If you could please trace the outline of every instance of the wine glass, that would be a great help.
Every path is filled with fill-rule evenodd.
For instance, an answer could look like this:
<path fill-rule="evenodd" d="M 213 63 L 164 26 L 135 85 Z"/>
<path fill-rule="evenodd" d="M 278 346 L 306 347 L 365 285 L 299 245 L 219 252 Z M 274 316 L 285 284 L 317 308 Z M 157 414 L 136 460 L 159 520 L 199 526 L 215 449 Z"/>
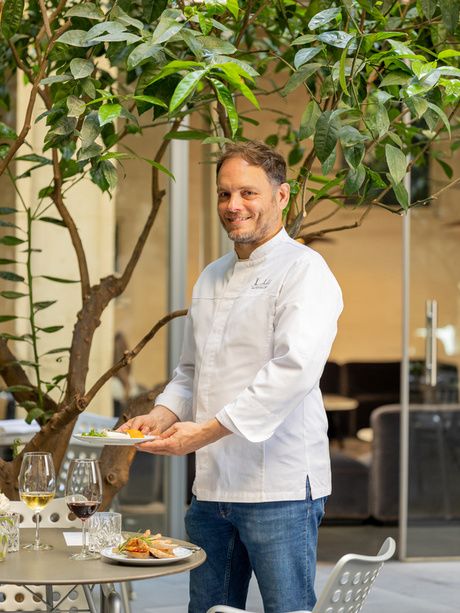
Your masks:
<path fill-rule="evenodd" d="M 28 452 L 24 454 L 21 466 L 18 483 L 20 498 L 28 507 L 34 511 L 35 527 L 35 542 L 24 546 L 25 549 L 38 550 L 52 549 L 52 546 L 40 542 L 39 527 L 40 511 L 54 498 L 55 494 L 56 481 L 53 461 L 51 453 L 45 452 Z"/>
<path fill-rule="evenodd" d="M 102 499 L 102 480 L 98 460 L 88 459 L 73 459 L 70 464 L 66 482 L 65 492 L 66 502 L 71 512 L 82 520 L 82 539 L 83 543 L 82 550 L 78 553 L 71 555 L 70 557 L 77 560 L 85 560 L 99 558 L 99 554 L 88 551 L 86 540 L 86 520 L 94 514 L 100 506 Z"/>

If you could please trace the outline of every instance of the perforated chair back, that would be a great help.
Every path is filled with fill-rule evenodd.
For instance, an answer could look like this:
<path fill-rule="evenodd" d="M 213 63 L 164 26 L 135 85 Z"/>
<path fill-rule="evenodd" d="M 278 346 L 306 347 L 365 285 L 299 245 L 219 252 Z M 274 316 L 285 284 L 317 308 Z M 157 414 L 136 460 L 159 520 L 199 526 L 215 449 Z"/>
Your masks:
<path fill-rule="evenodd" d="M 0 585 L 0 611 L 46 611 L 47 607 L 45 603 L 45 587 L 35 585 L 31 587 L 14 585 Z M 80 528 L 82 522 L 76 517 L 71 515 L 64 498 L 55 498 L 39 514 L 41 528 L 76 528 Z M 59 611 L 67 610 L 73 612 L 90 609 L 83 590 L 81 586 L 59 585 L 52 588 L 54 606 L 59 605 Z M 35 528 L 34 513 L 22 501 L 14 501 L 10 503 L 10 510 L 20 514 L 20 528 Z M 12 553 L 7 555 L 16 555 Z"/>
<path fill-rule="evenodd" d="M 396 544 L 393 538 L 387 537 L 376 556 L 368 556 L 353 554 L 346 554 L 337 562 L 322 591 L 314 608 L 311 612 L 305 611 L 293 611 L 289 613 L 357 613 L 361 610 L 370 590 L 384 563 L 394 555 Z M 243 610 L 225 605 L 216 605 L 209 609 L 206 613 L 237 613 Z"/>
<path fill-rule="evenodd" d="M 40 527 L 47 528 L 55 527 L 60 528 L 81 528 L 81 521 L 69 511 L 64 498 L 54 498 L 39 514 Z M 15 501 L 10 503 L 11 510 L 20 514 L 20 528 L 31 528 L 35 527 L 34 512 L 21 501 Z"/>
<path fill-rule="evenodd" d="M 365 601 L 374 582 L 385 562 L 393 556 L 397 545 L 392 537 L 387 537 L 376 556 L 368 556 L 353 554 L 347 554 L 338 561 L 320 595 L 312 613 L 358 613 L 362 608 Z"/>

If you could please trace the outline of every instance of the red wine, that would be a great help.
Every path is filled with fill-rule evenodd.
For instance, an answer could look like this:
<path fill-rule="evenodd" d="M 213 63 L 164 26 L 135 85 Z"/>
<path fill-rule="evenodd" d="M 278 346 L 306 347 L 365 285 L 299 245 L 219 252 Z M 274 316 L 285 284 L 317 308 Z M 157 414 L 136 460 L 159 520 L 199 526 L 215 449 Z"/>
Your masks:
<path fill-rule="evenodd" d="M 78 517 L 83 520 L 87 519 L 95 513 L 100 504 L 99 502 L 95 501 L 78 501 L 74 502 L 67 502 L 67 505 L 72 513 L 73 513 Z"/>

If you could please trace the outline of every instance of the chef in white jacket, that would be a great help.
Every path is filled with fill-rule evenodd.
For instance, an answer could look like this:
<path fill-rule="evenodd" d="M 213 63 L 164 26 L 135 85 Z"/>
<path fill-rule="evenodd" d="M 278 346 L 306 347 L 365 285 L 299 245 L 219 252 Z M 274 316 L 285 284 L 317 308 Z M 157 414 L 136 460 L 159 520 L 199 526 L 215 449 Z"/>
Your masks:
<path fill-rule="evenodd" d="M 196 451 L 196 473 L 192 502 L 185 519 L 189 539 L 205 549 L 208 561 L 191 573 L 189 613 L 205 613 L 213 604 L 226 604 L 244 608 L 250 576 L 255 573 L 263 599 L 265 613 L 312 609 L 315 603 L 314 583 L 318 529 L 331 488 L 326 416 L 318 383 L 335 337 L 342 304 L 340 288 L 320 254 L 290 238 L 282 225 L 282 212 L 289 200 L 290 188 L 286 180 L 286 163 L 281 155 L 261 142 L 252 141 L 227 146 L 217 164 L 218 215 L 236 249 L 206 267 L 195 285 L 187 319 L 182 354 L 173 377 L 149 414 L 130 419 L 121 429 L 138 428 L 144 432 L 162 434 L 161 438 L 138 447 L 146 452 L 179 456 Z"/>

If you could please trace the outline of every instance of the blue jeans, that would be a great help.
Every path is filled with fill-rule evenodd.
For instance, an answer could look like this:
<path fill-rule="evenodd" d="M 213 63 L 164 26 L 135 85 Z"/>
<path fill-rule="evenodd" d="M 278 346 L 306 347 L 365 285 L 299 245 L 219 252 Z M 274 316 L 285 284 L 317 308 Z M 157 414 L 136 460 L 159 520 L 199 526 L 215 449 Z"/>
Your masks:
<path fill-rule="evenodd" d="M 306 500 L 259 503 L 225 503 L 198 501 L 194 497 L 184 520 L 190 541 L 202 547 L 208 556 L 206 562 L 190 573 L 190 596 L 189 613 L 205 613 L 212 605 L 225 604 L 241 608 L 245 607 L 250 578 L 253 570 L 257 579 L 263 601 L 265 613 L 280 613 L 304 609 L 312 610 L 316 602 L 314 587 L 318 530 L 323 515 L 326 498 L 312 500 L 308 480 Z"/>

